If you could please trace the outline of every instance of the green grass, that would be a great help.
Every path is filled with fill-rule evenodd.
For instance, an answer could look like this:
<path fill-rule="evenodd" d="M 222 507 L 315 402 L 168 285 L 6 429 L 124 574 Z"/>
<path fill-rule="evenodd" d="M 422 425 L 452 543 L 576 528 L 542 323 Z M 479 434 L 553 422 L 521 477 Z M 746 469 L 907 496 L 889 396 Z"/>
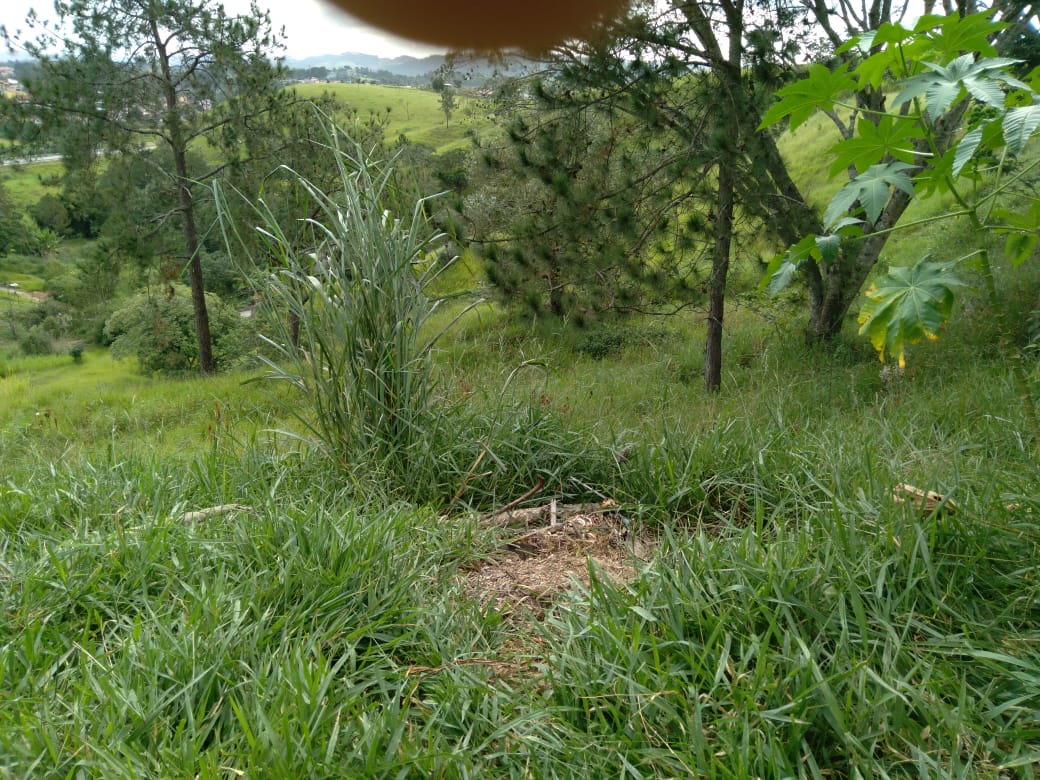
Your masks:
<path fill-rule="evenodd" d="M 392 140 L 403 134 L 413 142 L 427 144 L 439 153 L 458 148 L 468 148 L 471 144 L 466 134 L 470 132 L 481 134 L 491 131 L 491 126 L 479 111 L 479 101 L 462 95 L 456 95 L 457 107 L 447 125 L 441 108 L 440 95 L 431 91 L 412 88 L 380 85 L 331 83 L 298 85 L 294 88 L 303 97 L 315 98 L 326 92 L 333 94 L 357 113 L 362 121 L 373 115 L 381 117 L 390 109 L 385 136 Z"/>
<path fill-rule="evenodd" d="M 6 285 L 17 284 L 19 289 L 24 292 L 39 292 L 46 289 L 46 282 L 43 278 L 29 274 L 24 274 L 0 270 L 0 284 Z M 6 292 L 0 294 L 9 295 L 11 293 Z"/>
<path fill-rule="evenodd" d="M 1023 780 L 1040 776 L 1040 498 L 1036 450 L 991 311 L 968 294 L 938 343 L 913 346 L 906 374 L 886 379 L 870 346 L 851 334 L 826 348 L 802 344 L 803 310 L 731 304 L 727 312 L 723 391 L 706 395 L 702 381 L 704 325 L 701 313 L 573 326 L 521 319 L 488 302 L 468 311 L 436 351 L 431 401 L 439 410 L 401 485 L 386 478 L 386 463 L 331 461 L 273 430 L 294 428 L 285 405 L 307 406 L 286 387 L 257 384 L 255 372 L 172 380 L 146 376 L 102 351 L 0 361 L 0 777 L 433 777 L 982 778 Z M 461 581 L 472 567 L 495 556 L 503 532 L 482 527 L 477 516 L 518 496 L 540 478 L 546 485 L 533 501 L 613 498 L 631 530 L 658 544 L 627 585 L 593 572 L 590 586 L 562 594 L 541 621 L 476 603 Z M 1000 275 L 1016 338 L 1024 343 L 1040 280 L 1029 263 Z M 905 482 L 942 493 L 950 503 L 927 515 L 892 499 L 892 488 Z M 431 92 L 350 85 L 360 112 L 392 99 L 437 100 Z M 971 238 L 928 227 L 906 238 L 907 254 Z M 480 271 L 462 261 L 441 280 L 438 293 L 480 286 Z M 432 133 L 444 120 L 436 103 L 404 111 L 431 120 L 413 132 Z M 437 331 L 461 311 L 461 300 L 437 312 L 423 333 Z M 192 521 L 184 513 L 227 503 L 240 509 Z M 12 272 L 46 278 L 44 268 L 8 265 Z M 805 155 L 798 175 L 818 176 Z"/>
<path fill-rule="evenodd" d="M 698 379 L 703 325 L 693 317 L 574 330 L 517 322 L 485 306 L 438 353 L 439 394 L 464 412 L 433 439 L 441 472 L 426 502 L 389 497 L 374 478 L 359 483 L 314 455 L 262 432 L 282 425 L 277 405 L 244 375 L 171 381 L 145 377 L 95 351 L 77 366 L 67 356 L 12 361 L 0 387 L 0 680 L 0 776 L 173 777 L 803 777 L 1036 778 L 1040 753 L 1040 600 L 1037 465 L 1008 369 L 995 355 L 984 310 L 965 307 L 939 344 L 915 348 L 907 376 L 886 384 L 868 347 L 854 340 L 819 351 L 802 346 L 793 320 L 784 338 L 749 310 L 736 309 L 727 328 L 728 365 L 722 394 L 706 396 Z M 542 624 L 476 606 L 461 589 L 461 572 L 492 553 L 498 536 L 481 531 L 465 504 L 500 505 L 531 485 L 537 473 L 547 480 L 546 497 L 612 496 L 635 526 L 661 542 L 634 582 L 623 586 L 601 577 L 568 595 Z M 890 498 L 899 481 L 941 491 L 957 509 L 921 516 Z M 183 512 L 230 502 L 250 508 L 189 523 Z M 469 478 L 451 518 L 437 513 Z M 1025 271 L 1008 295 L 1036 290 Z"/>
<path fill-rule="evenodd" d="M 60 194 L 60 186 L 44 184 L 45 180 L 61 175 L 64 169 L 61 162 L 43 162 L 19 166 L 6 166 L 0 169 L 0 180 L 7 190 L 15 205 L 25 208 L 33 206 L 45 194 Z"/>
<path fill-rule="evenodd" d="M 73 455 L 92 458 L 118 444 L 121 449 L 165 455 L 174 459 L 217 444 L 237 449 L 247 441 L 263 439 L 263 430 L 274 426 L 275 401 L 259 385 L 243 384 L 255 376 L 247 373 L 233 373 L 211 378 L 192 378 L 176 381 L 157 381 L 139 373 L 133 361 L 113 361 L 105 350 L 88 350 L 79 364 L 66 354 L 27 358 L 8 358 L 5 362 L 6 378 L 0 381 L 0 470 L 14 471 L 17 462 L 30 450 L 41 462 Z"/>

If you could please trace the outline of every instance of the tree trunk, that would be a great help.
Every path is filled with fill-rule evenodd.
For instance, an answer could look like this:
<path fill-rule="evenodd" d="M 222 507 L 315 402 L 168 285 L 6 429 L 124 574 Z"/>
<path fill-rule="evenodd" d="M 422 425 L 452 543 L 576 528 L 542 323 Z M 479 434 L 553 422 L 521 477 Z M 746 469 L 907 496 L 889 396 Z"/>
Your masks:
<path fill-rule="evenodd" d="M 212 341 L 200 257 L 192 194 L 186 168 L 186 156 L 183 150 L 175 150 L 174 155 L 178 179 L 178 187 L 185 249 L 190 258 L 188 265 L 188 275 L 192 299 L 199 356 L 199 370 L 205 374 L 215 373 L 215 364 L 212 351 Z"/>
<path fill-rule="evenodd" d="M 175 79 L 171 69 L 166 44 L 159 32 L 157 23 L 153 18 L 150 22 L 162 72 L 167 115 L 165 122 L 166 137 L 174 159 L 179 207 L 181 214 L 181 228 L 188 260 L 188 274 L 193 306 L 196 336 L 199 354 L 199 369 L 204 374 L 215 373 L 215 364 L 212 352 L 212 341 L 199 251 L 200 247 L 195 217 L 193 199 L 187 165 L 187 145 L 184 141 L 181 122 L 178 112 L 178 97 Z"/>
<path fill-rule="evenodd" d="M 719 112 L 717 152 L 718 156 L 717 173 L 716 222 L 711 275 L 709 281 L 709 307 L 706 339 L 704 376 L 706 389 L 710 392 L 717 392 L 721 389 L 722 349 L 725 297 L 732 246 L 737 169 L 744 154 L 742 128 L 746 119 L 747 94 L 742 73 L 744 0 L 722 0 L 720 4 L 725 14 L 728 39 L 728 51 L 724 58 L 719 40 L 705 23 L 705 16 L 691 7 L 687 13 L 698 35 L 714 53 L 713 69 L 719 80 Z"/>
<path fill-rule="evenodd" d="M 853 247 L 846 244 L 833 263 L 828 266 L 809 263 L 806 267 L 810 302 L 810 318 L 806 333 L 806 342 L 815 343 L 833 340 L 840 332 L 849 310 L 858 297 L 867 278 L 879 259 L 893 228 L 899 221 L 911 202 L 910 196 L 900 190 L 895 190 L 877 223 L 872 226 L 867 226 L 872 234 L 860 244 L 857 251 L 851 251 Z"/>
<path fill-rule="evenodd" d="M 732 242 L 735 178 L 732 165 L 724 155 L 718 169 L 716 233 L 713 250 L 712 270 L 709 281 L 709 305 L 706 340 L 704 377 L 706 389 L 711 392 L 718 392 L 721 386 L 722 358 L 722 347 L 725 295 Z"/>
<path fill-rule="evenodd" d="M 564 296 L 564 285 L 559 267 L 553 266 L 547 273 L 549 305 L 549 309 L 552 314 L 557 317 L 563 317 L 567 314 Z"/>

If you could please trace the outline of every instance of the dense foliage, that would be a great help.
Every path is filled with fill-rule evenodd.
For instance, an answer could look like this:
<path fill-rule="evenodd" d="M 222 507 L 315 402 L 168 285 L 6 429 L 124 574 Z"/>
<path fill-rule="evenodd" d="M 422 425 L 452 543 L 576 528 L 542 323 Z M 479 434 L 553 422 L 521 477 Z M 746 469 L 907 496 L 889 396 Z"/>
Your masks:
<path fill-rule="evenodd" d="M 110 341 L 112 354 L 114 358 L 134 357 L 142 371 L 174 374 L 197 371 L 199 367 L 199 354 L 194 328 L 194 312 L 189 290 L 181 284 L 171 284 L 164 289 L 141 292 L 123 302 L 122 306 L 108 317 L 105 326 L 105 336 Z M 218 368 L 225 369 L 241 364 L 249 351 L 249 338 L 237 311 L 223 302 L 214 293 L 207 295 L 207 305 L 214 323 L 213 355 Z"/>

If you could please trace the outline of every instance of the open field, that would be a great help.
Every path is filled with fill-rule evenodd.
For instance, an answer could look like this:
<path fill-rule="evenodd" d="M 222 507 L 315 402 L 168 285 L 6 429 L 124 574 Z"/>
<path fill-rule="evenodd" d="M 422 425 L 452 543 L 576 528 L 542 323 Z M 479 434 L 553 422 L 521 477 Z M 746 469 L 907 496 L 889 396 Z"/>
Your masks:
<path fill-rule="evenodd" d="M 23 208 L 31 207 L 45 194 L 49 193 L 56 194 L 60 193 L 60 186 L 43 183 L 52 177 L 60 175 L 63 171 L 62 164 L 58 162 L 39 162 L 25 165 L 0 167 L 0 180 L 6 188 L 14 203 Z"/>
<path fill-rule="evenodd" d="M 304 97 L 317 97 L 326 92 L 330 92 L 347 104 L 363 120 L 372 115 L 383 116 L 389 108 L 389 120 L 385 136 L 392 140 L 403 134 L 413 142 L 427 144 L 440 153 L 456 148 L 467 148 L 470 144 L 466 132 L 485 133 L 491 126 L 482 116 L 479 100 L 456 94 L 457 107 L 447 125 L 441 107 L 440 96 L 432 91 L 405 87 L 363 84 L 325 83 L 298 85 L 294 88 Z"/>

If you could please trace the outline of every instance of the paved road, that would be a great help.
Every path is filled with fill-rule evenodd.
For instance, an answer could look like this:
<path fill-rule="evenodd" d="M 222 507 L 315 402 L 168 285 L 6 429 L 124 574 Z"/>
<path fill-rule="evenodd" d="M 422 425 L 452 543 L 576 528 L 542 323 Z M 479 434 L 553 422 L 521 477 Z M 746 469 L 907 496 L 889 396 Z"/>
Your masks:
<path fill-rule="evenodd" d="M 62 156 L 58 154 L 48 154 L 34 157 L 8 160 L 0 162 L 0 166 L 9 167 L 7 166 L 27 165 L 37 163 L 58 161 L 62 159 Z"/>
<path fill-rule="evenodd" d="M 4 296 L 25 298 L 36 302 L 46 299 L 46 294 L 37 292 L 29 292 L 0 285 L 0 299 Z"/>

